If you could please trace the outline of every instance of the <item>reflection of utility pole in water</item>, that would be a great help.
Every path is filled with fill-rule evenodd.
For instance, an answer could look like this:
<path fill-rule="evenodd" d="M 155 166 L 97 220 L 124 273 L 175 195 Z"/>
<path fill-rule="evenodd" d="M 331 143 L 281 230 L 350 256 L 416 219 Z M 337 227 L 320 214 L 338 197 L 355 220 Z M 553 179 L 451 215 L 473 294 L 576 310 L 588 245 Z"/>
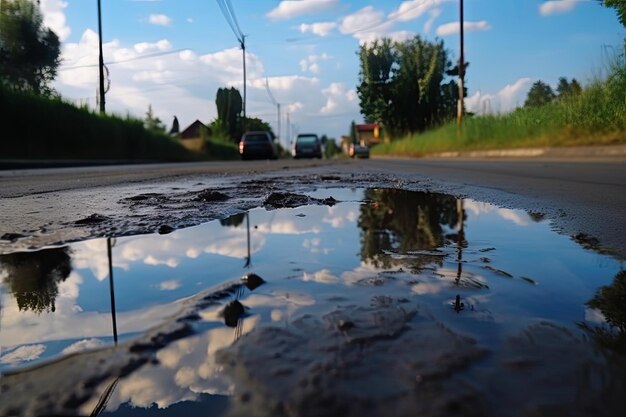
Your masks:
<path fill-rule="evenodd" d="M 114 291 L 112 255 L 112 248 L 115 244 L 116 240 L 111 238 L 107 238 L 107 249 L 109 272 L 110 295 L 111 305 L 111 311 L 114 341 L 116 346 L 118 343 L 118 339 L 116 321 L 115 298 Z M 89 417 L 95 417 L 101 415 L 106 409 L 108 403 L 119 382 L 120 377 L 115 377 L 109 384 L 101 394 L 95 407 Z"/>
<path fill-rule="evenodd" d="M 464 220 L 463 199 L 457 199 L 456 203 L 457 209 L 457 271 L 456 284 L 459 284 L 462 272 L 462 255 L 463 247 L 465 239 L 464 232 Z"/>
<path fill-rule="evenodd" d="M 249 212 L 246 212 L 246 217 L 247 237 L 247 254 L 246 261 L 244 267 L 246 268 L 250 268 L 251 266 L 251 261 L 250 240 L 250 227 L 249 216 Z"/>
<path fill-rule="evenodd" d="M 113 275 L 112 254 L 112 247 L 115 243 L 115 239 L 107 238 L 107 251 L 108 255 L 109 277 L 110 291 L 111 311 L 113 331 L 114 341 L 116 346 L 118 342 L 117 328 L 116 321 L 115 298 L 114 287 Z"/>
<path fill-rule="evenodd" d="M 456 199 L 457 219 L 457 273 L 455 281 L 455 285 L 459 286 L 462 273 L 462 257 L 463 247 L 465 243 L 464 228 L 464 218 L 463 199 Z M 464 305 L 459 294 L 458 293 L 454 302 L 453 301 L 453 306 L 454 310 L 458 313 L 464 309 Z"/>

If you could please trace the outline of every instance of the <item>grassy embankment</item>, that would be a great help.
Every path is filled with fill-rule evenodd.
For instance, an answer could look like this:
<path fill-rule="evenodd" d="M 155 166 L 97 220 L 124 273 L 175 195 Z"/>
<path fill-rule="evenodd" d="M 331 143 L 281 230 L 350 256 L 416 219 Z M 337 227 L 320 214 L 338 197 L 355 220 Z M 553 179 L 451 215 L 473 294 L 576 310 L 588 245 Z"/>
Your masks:
<path fill-rule="evenodd" d="M 101 115 L 88 109 L 78 108 L 59 99 L 49 99 L 7 90 L 0 87 L 0 124 L 1 128 L 0 151 L 0 159 L 55 160 L 64 159 L 139 161 L 185 161 L 211 159 L 236 159 L 238 154 L 235 146 L 221 142 L 208 142 L 203 153 L 194 153 L 187 150 L 176 140 L 164 134 L 154 133 L 145 129 L 141 120 L 129 117 L 125 118 L 113 115 Z"/>
<path fill-rule="evenodd" d="M 372 154 L 418 156 L 444 152 L 542 147 L 554 147 L 596 145 L 626 143 L 626 68 L 622 66 L 614 66 L 606 80 L 596 81 L 587 86 L 580 95 L 564 99 L 558 99 L 544 106 L 536 108 L 520 108 L 509 114 L 467 117 L 460 133 L 455 122 L 433 130 L 376 146 L 372 150 Z"/>

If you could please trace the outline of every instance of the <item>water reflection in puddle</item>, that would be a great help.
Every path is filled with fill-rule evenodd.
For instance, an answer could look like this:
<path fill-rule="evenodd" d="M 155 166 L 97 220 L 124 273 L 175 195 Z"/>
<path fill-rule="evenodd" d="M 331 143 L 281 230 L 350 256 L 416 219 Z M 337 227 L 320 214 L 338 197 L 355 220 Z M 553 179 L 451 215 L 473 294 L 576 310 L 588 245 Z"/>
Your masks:
<path fill-rule="evenodd" d="M 161 416 L 194 411 L 194 407 L 224 411 L 227 396 L 233 394 L 233 383 L 223 375 L 223 367 L 216 363 L 215 353 L 254 328 L 270 324 L 285 328 L 306 314 L 319 318 L 339 308 L 371 305 L 387 298 L 409 303 L 416 301 L 446 326 L 495 351 L 510 337 L 532 323 L 548 321 L 576 333 L 585 328 L 605 345 L 619 345 L 624 331 L 612 332 L 610 327 L 601 327 L 606 318 L 619 329 L 624 306 L 613 302 L 623 296 L 626 279 L 617 261 L 583 249 L 567 237 L 554 233 L 542 216 L 440 194 L 393 190 L 339 190 L 312 192 L 314 198 L 334 197 L 340 203 L 271 210 L 260 208 L 225 219 L 167 234 L 92 240 L 58 248 L 0 256 L 2 295 L 0 371 L 6 374 L 68 354 L 129 341 L 177 314 L 192 295 L 253 271 L 266 280 L 268 285 L 232 295 L 240 300 L 243 309 L 227 327 L 222 316 L 227 301 L 200 309 L 193 336 L 176 340 L 156 352 L 156 359 L 121 379 L 103 383 L 101 390 L 107 395 L 106 410 L 113 415 L 147 415 L 159 407 Z M 80 408 L 83 414 L 91 414 L 101 400 L 101 391 Z M 341 322 L 345 332 L 355 324 L 347 320 Z"/>

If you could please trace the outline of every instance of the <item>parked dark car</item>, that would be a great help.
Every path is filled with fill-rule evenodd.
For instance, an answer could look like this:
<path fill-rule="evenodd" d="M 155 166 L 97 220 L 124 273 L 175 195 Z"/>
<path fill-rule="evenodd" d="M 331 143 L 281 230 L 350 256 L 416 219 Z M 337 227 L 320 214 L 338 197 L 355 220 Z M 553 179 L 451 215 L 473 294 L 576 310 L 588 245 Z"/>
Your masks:
<path fill-rule="evenodd" d="M 242 160 L 255 159 L 277 159 L 277 150 L 273 140 L 273 136 L 270 132 L 262 131 L 251 131 L 243 134 L 242 138 L 239 144 L 239 150 Z"/>
<path fill-rule="evenodd" d="M 322 158 L 323 153 L 321 141 L 316 134 L 298 134 L 294 143 L 292 150 L 292 155 L 294 159 L 303 158 Z"/>

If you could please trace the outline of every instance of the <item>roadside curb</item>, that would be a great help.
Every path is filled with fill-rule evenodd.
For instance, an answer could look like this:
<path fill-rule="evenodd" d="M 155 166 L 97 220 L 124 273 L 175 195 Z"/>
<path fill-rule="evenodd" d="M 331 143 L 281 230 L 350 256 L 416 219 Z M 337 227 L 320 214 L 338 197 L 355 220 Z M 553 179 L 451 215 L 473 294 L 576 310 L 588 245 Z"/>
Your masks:
<path fill-rule="evenodd" d="M 496 150 L 474 151 L 446 152 L 428 155 L 424 158 L 446 159 L 449 158 L 551 158 L 582 159 L 596 158 L 619 159 L 626 159 L 626 144 L 621 145 L 591 146 L 571 147 L 549 148 L 527 148 Z"/>

